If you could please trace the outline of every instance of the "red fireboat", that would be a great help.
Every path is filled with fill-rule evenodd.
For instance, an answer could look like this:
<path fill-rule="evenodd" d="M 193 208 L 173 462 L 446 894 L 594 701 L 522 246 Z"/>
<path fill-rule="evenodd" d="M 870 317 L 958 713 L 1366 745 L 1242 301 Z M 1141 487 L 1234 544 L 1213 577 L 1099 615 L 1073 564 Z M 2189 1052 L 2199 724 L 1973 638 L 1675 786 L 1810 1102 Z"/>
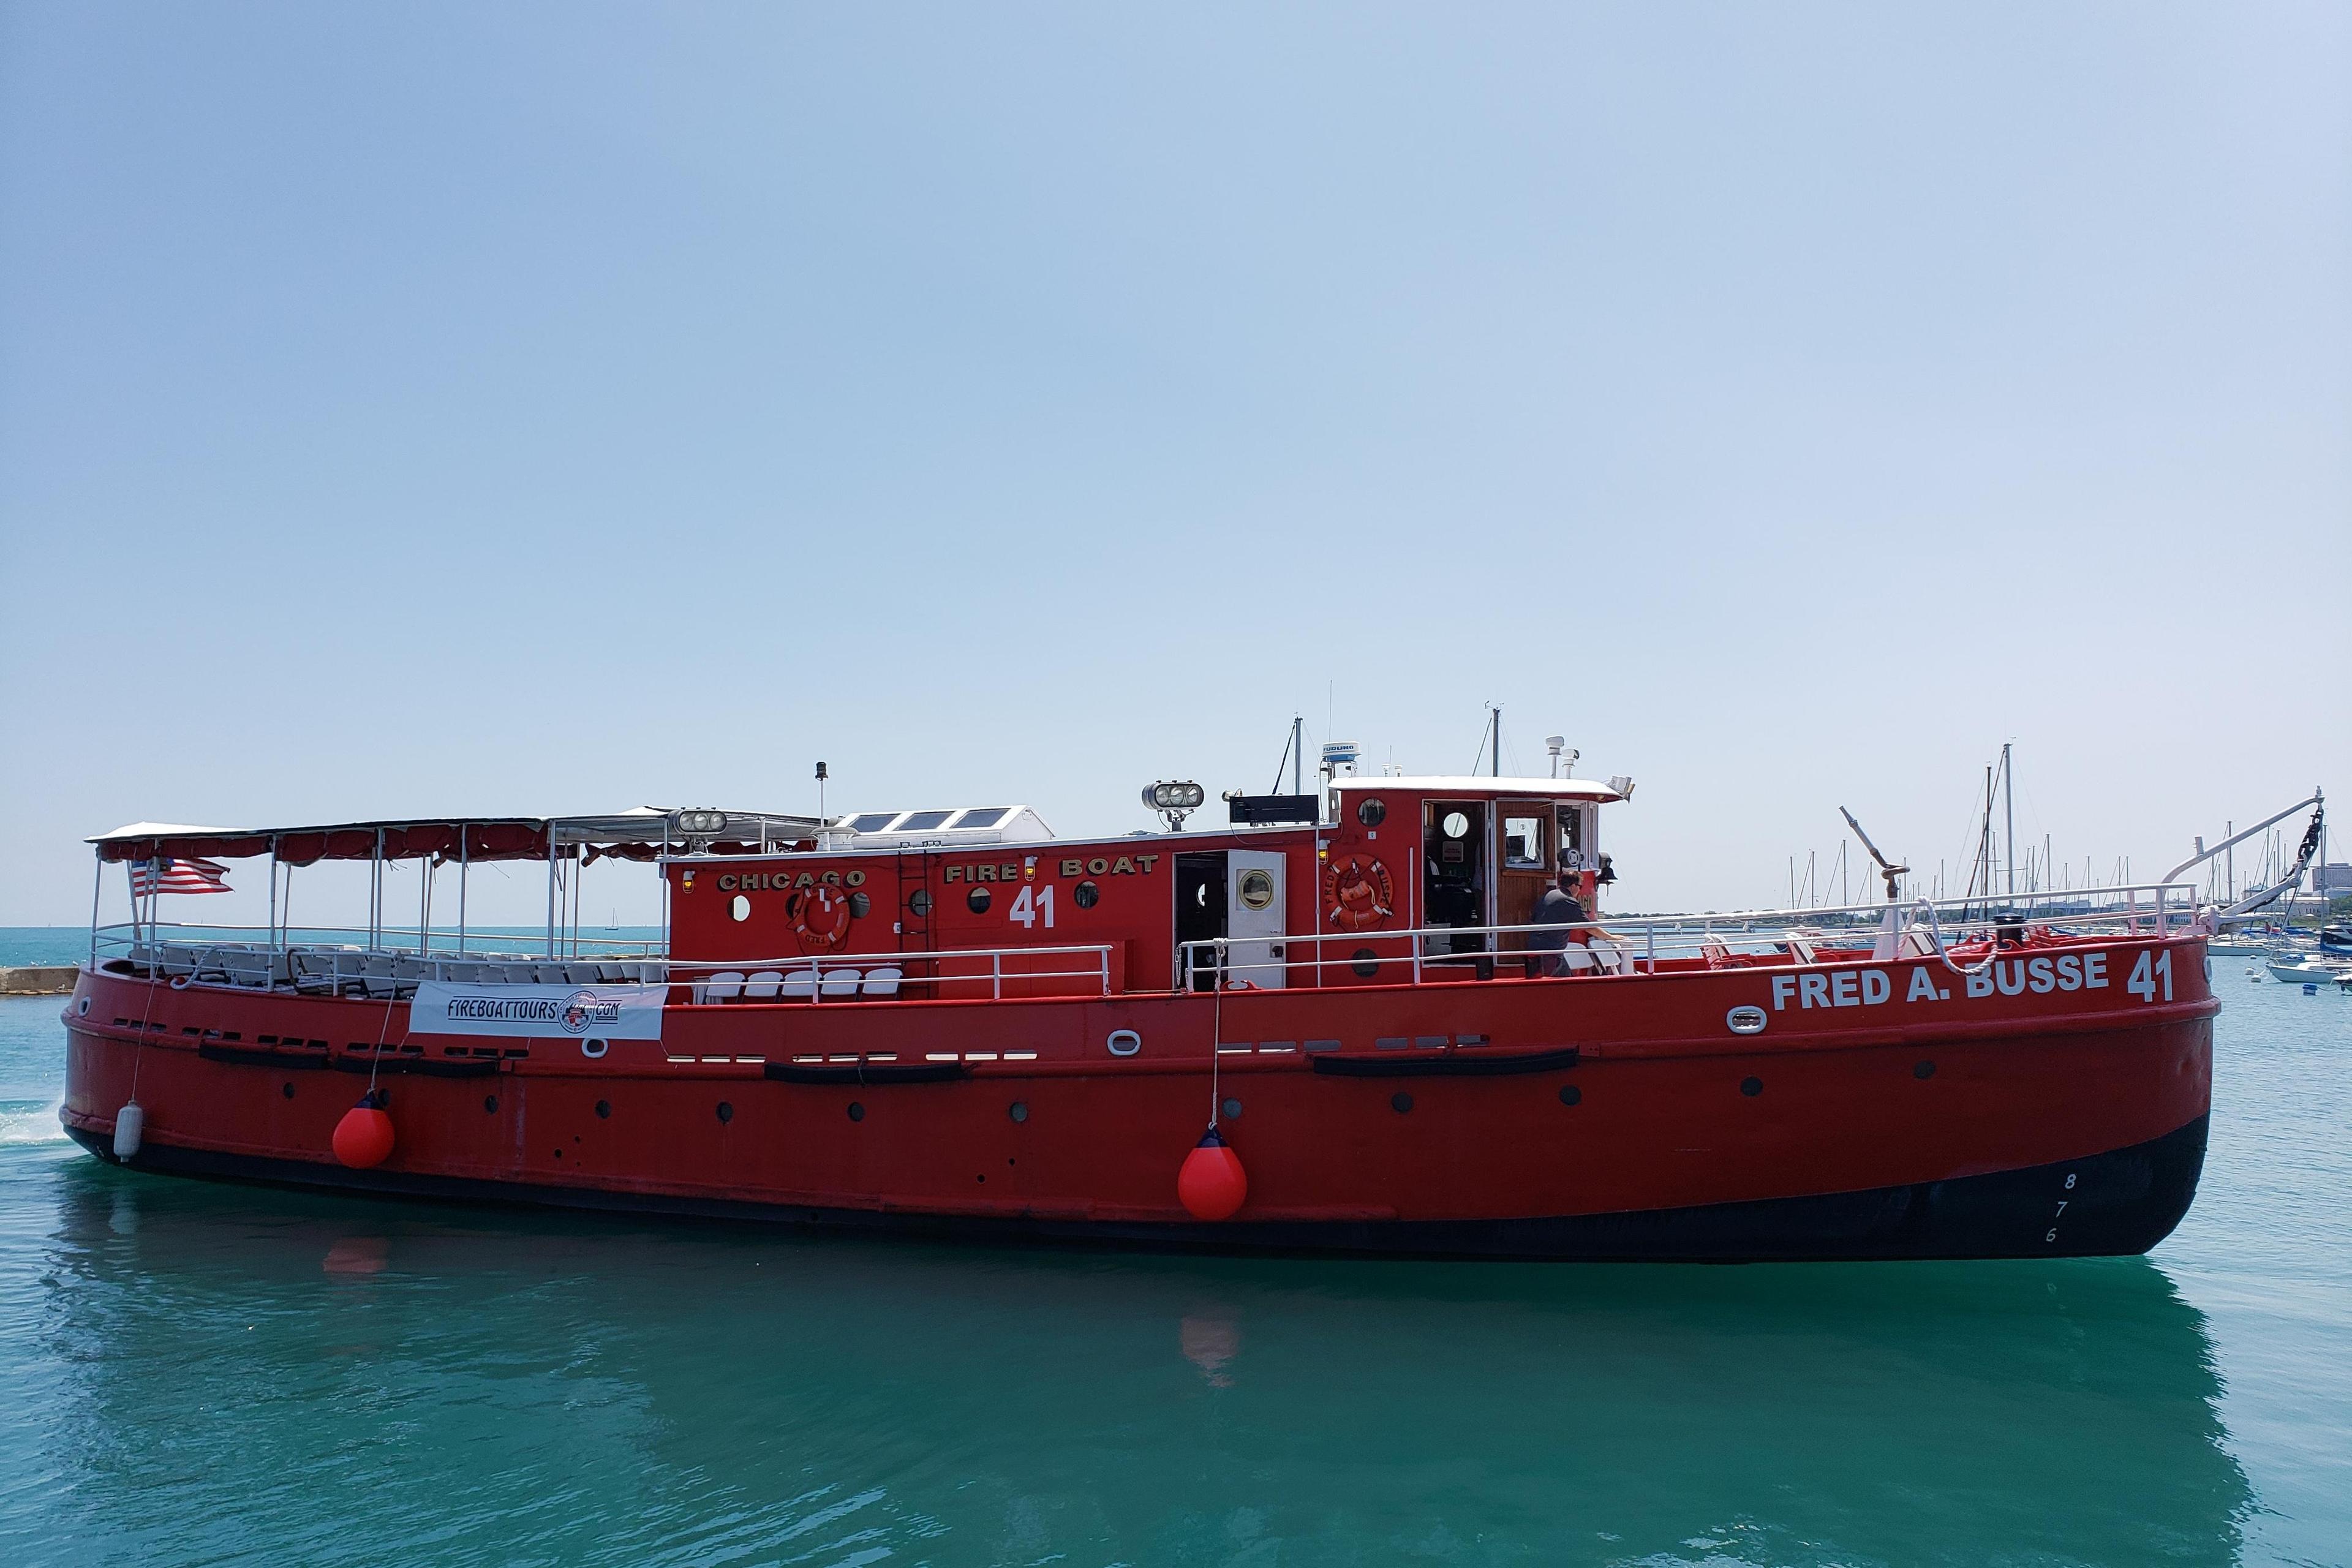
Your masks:
<path fill-rule="evenodd" d="M 2207 1141 L 2215 1011 L 2194 888 L 2167 884 L 1948 904 L 1895 899 L 1861 910 L 1604 918 L 1601 816 L 1632 794 L 1627 779 L 1355 776 L 1339 762 L 1318 790 L 1227 797 L 1227 826 L 1187 829 L 1206 792 L 1183 783 L 1145 792 L 1165 830 L 1062 840 L 1025 806 L 874 811 L 831 819 L 717 810 L 227 829 L 138 825 L 96 837 L 100 894 L 128 867 L 132 920 L 99 925 L 68 1010 L 67 1131 L 100 1157 L 158 1172 L 457 1201 L 541 1204 L 1005 1240 L 1274 1252 L 1570 1259 L 1850 1259 L 2139 1254 L 2168 1235 L 2192 1202 Z M 581 873 L 610 857 L 651 864 L 666 900 L 663 941 L 629 946 L 581 930 Z M 546 864 L 547 921 L 525 938 L 467 928 L 466 874 L 489 861 Z M 222 861 L 267 859 L 272 898 L 266 929 L 162 922 L 162 898 L 219 882 Z M 329 932 L 291 920 L 297 872 L 328 859 L 370 863 L 365 928 Z M 417 912 L 395 930 L 386 907 L 396 887 Z"/>

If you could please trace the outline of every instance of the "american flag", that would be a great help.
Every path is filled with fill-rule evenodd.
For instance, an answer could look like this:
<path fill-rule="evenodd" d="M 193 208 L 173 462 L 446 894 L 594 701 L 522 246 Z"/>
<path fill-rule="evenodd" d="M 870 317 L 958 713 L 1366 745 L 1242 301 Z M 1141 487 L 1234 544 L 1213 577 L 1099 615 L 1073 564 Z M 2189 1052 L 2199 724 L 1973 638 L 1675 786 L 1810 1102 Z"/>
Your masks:
<path fill-rule="evenodd" d="M 136 897 L 159 893 L 223 893 L 230 890 L 226 881 L 226 867 L 201 858 L 159 858 L 131 863 L 131 889 Z"/>

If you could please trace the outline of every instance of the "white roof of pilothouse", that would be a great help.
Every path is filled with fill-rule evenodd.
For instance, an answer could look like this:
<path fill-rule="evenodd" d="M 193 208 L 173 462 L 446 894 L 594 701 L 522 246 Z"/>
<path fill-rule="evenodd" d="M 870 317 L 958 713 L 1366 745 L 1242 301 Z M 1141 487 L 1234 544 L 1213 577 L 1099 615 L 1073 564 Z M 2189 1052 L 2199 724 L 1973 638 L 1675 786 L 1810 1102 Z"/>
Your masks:
<path fill-rule="evenodd" d="M 867 849 L 876 848 L 1033 842 L 1053 839 L 1054 832 L 1032 808 L 1023 805 L 866 812 L 839 817 L 825 830 L 826 847 Z"/>
<path fill-rule="evenodd" d="M 1606 782 L 1573 778 L 1528 778 L 1477 774 L 1470 775 L 1402 775 L 1382 776 L 1342 775 L 1328 781 L 1334 790 L 1401 790 L 1419 793 L 1538 797 L 1609 802 L 1625 800 L 1631 788 L 1621 789 Z"/>

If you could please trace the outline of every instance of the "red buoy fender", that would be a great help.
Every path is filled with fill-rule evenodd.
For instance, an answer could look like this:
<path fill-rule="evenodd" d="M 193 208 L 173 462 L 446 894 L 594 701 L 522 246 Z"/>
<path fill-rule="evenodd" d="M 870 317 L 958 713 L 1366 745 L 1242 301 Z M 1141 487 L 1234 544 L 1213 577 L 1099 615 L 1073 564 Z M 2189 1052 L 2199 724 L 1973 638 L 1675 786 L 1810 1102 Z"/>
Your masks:
<path fill-rule="evenodd" d="M 1195 1219 L 1212 1222 L 1228 1219 L 1242 1207 L 1246 1196 L 1246 1176 L 1238 1156 L 1223 1141 L 1213 1124 L 1181 1163 L 1177 1183 L 1180 1203 Z"/>
<path fill-rule="evenodd" d="M 337 1160 L 347 1167 L 362 1171 L 380 1164 L 392 1154 L 395 1141 L 394 1128 L 379 1091 L 371 1091 L 340 1119 L 332 1136 L 332 1150 Z"/>

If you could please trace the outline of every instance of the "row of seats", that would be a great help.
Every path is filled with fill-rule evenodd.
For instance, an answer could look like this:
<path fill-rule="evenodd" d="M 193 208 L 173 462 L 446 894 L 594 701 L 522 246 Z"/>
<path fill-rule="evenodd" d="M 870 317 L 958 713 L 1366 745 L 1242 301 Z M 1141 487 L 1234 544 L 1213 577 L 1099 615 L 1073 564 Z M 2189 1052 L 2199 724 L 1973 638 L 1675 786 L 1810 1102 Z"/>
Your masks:
<path fill-rule="evenodd" d="M 287 984 L 302 993 L 398 999 L 413 995 L 418 984 L 426 981 L 487 984 L 571 985 L 667 984 L 667 965 L 663 961 L 551 961 L 521 955 L 470 954 L 425 958 L 349 948 L 301 948 L 281 951 L 257 943 L 166 943 L 133 945 L 129 956 L 135 966 L 156 971 L 176 983 L 226 984 L 260 989 Z"/>
<path fill-rule="evenodd" d="M 722 1004 L 735 1001 L 765 1002 L 855 997 L 896 997 L 904 973 L 900 967 L 885 965 L 863 971 L 847 968 L 796 968 L 790 971 L 764 970 L 754 972 L 719 971 L 691 986 L 695 1004 Z"/>

